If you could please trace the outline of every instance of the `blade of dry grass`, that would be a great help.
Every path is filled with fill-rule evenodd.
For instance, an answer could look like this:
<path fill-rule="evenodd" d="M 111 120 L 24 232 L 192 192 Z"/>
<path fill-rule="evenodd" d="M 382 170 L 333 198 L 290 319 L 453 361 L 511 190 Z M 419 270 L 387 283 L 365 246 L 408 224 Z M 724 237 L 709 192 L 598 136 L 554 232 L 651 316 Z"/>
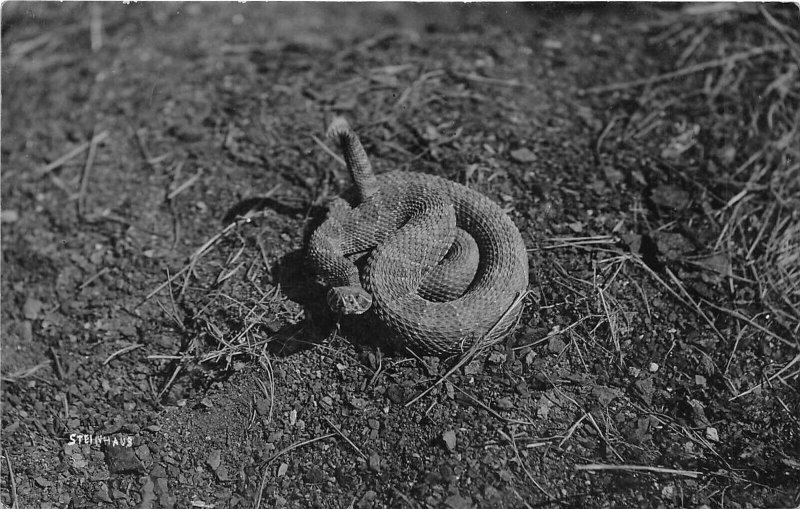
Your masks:
<path fill-rule="evenodd" d="M 705 71 L 713 68 L 726 66 L 740 61 L 771 53 L 783 52 L 788 50 L 788 46 L 782 43 L 764 46 L 733 54 L 727 57 L 712 60 L 693 65 L 674 71 L 646 78 L 606 85 L 593 87 L 583 90 L 587 94 L 596 94 L 627 89 L 646 85 L 650 85 L 675 78 Z"/>
<path fill-rule="evenodd" d="M 295 443 L 274 454 L 263 463 L 263 472 L 262 477 L 256 497 L 253 503 L 253 508 L 256 509 L 260 508 L 269 470 L 269 465 L 277 458 L 293 450 L 337 435 L 334 433 L 329 433 L 324 435 Z"/>
<path fill-rule="evenodd" d="M 799 362 L 800 362 L 800 354 L 798 354 L 786 365 L 777 372 L 772 375 L 766 380 L 739 394 L 730 398 L 729 397 L 729 402 L 749 394 L 753 392 L 774 380 L 787 371 L 793 366 Z"/>
<path fill-rule="evenodd" d="M 93 145 L 97 145 L 109 135 L 108 131 L 104 131 L 94 136 L 90 140 L 79 145 L 64 155 L 52 162 L 34 171 L 33 179 L 39 179 L 62 166 L 64 164 L 88 149 Z"/>
<path fill-rule="evenodd" d="M 686 476 L 687 477 L 696 478 L 703 474 L 699 471 L 683 470 L 659 467 L 640 465 L 622 465 L 600 464 L 585 464 L 583 465 L 575 465 L 574 468 L 577 471 L 613 471 L 646 472 Z"/>

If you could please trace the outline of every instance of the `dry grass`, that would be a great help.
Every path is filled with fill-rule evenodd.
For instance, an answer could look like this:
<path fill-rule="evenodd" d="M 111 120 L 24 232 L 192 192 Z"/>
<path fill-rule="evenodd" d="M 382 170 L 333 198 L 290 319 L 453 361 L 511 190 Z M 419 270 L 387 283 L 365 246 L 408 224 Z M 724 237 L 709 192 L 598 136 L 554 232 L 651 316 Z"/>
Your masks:
<path fill-rule="evenodd" d="M 705 302 L 690 295 L 682 282 L 672 274 L 661 284 L 713 326 L 708 313 L 716 310 L 741 319 L 749 335 L 769 331 L 785 343 L 799 346 L 800 324 L 800 78 L 800 13 L 790 7 L 743 5 L 717 9 L 696 9 L 689 6 L 652 28 L 651 43 L 678 53 L 678 68 L 660 75 L 591 89 L 586 92 L 601 93 L 645 87 L 638 101 L 648 107 L 634 115 L 645 120 L 635 123 L 634 138 L 659 140 L 657 134 L 669 127 L 658 122 L 659 113 L 669 113 L 696 121 L 700 133 L 686 150 L 686 156 L 694 156 L 707 166 L 698 168 L 688 157 L 659 162 L 698 192 L 697 202 L 705 202 L 703 214 L 687 220 L 691 224 L 716 230 L 716 239 L 707 254 L 722 254 L 727 260 L 727 302 Z"/>

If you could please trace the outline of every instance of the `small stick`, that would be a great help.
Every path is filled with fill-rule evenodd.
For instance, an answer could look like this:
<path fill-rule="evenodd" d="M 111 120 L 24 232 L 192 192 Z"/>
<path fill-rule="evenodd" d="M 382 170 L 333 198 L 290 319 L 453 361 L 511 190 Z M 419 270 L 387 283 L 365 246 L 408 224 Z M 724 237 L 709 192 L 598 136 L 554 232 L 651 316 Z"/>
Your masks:
<path fill-rule="evenodd" d="M 709 34 L 711 31 L 710 27 L 704 27 L 693 39 L 690 43 L 684 50 L 681 54 L 676 64 L 679 67 L 684 65 L 689 58 L 696 50 Z"/>
<path fill-rule="evenodd" d="M 522 460 L 519 454 L 519 450 L 514 439 L 513 434 L 509 435 L 500 430 L 499 433 L 504 439 L 506 439 L 511 446 L 514 452 L 515 458 L 518 464 L 522 469 L 528 478 L 548 499 L 552 500 L 555 498 L 540 485 L 532 475 Z"/>
<path fill-rule="evenodd" d="M 792 56 L 799 67 L 800 65 L 800 53 L 796 44 L 788 34 L 788 28 L 776 20 L 762 5 L 758 5 L 757 7 L 760 12 L 768 22 L 771 25 L 777 30 L 782 39 L 786 42 Z"/>
<path fill-rule="evenodd" d="M 598 287 L 596 290 L 600 298 L 613 342 L 619 356 L 620 365 L 624 365 L 624 358 L 621 349 L 619 338 L 617 334 L 617 330 L 613 321 L 612 318 L 610 309 L 604 294 L 604 290 Z"/>
<path fill-rule="evenodd" d="M 88 187 L 89 176 L 92 168 L 96 153 L 97 142 L 93 138 L 90 142 L 88 155 L 81 175 L 77 203 L 78 215 L 82 217 L 86 210 L 86 195 Z"/>
<path fill-rule="evenodd" d="M 786 51 L 789 47 L 785 44 L 773 44 L 733 54 L 727 57 L 708 61 L 697 64 L 678 70 L 650 77 L 607 85 L 588 88 L 583 91 L 587 94 L 595 94 L 627 89 L 645 85 L 649 85 L 675 78 L 692 74 L 718 67 L 765 54 Z"/>
<path fill-rule="evenodd" d="M 143 344 L 133 344 L 135 345 L 130 345 L 114 352 L 101 364 L 106 365 L 112 361 L 113 359 L 126 353 L 144 346 Z"/>
<path fill-rule="evenodd" d="M 714 323 L 702 309 L 698 303 L 691 297 L 682 283 L 673 273 L 669 268 L 665 268 L 666 272 L 672 280 L 676 288 L 678 288 L 686 299 L 694 308 L 698 314 L 702 317 L 721 340 L 726 341 L 727 339 L 718 329 Z M 646 265 L 643 260 L 641 264 Z"/>
<path fill-rule="evenodd" d="M 532 85 L 520 82 L 516 79 L 506 80 L 481 76 L 473 73 L 469 74 L 465 74 L 454 72 L 452 74 L 462 79 L 479 83 L 502 86 L 513 87 L 532 88 Z"/>
<path fill-rule="evenodd" d="M 800 353 L 797 356 L 779 371 L 772 375 L 764 382 L 758 384 L 744 392 L 741 393 L 729 399 L 730 402 L 738 398 L 746 395 L 754 391 L 778 377 L 785 372 L 795 364 L 800 362 Z"/>
<path fill-rule="evenodd" d="M 452 384 L 454 388 L 470 399 L 476 404 L 485 410 L 491 415 L 499 420 L 512 424 L 525 425 L 535 425 L 535 423 L 531 421 L 525 421 L 518 419 L 504 417 L 474 396 L 462 389 L 457 384 Z"/>
<path fill-rule="evenodd" d="M 46 361 L 34 366 L 28 368 L 24 368 L 13 373 L 2 376 L 1 381 L 8 383 L 16 383 L 19 379 L 26 378 L 32 376 L 41 369 L 50 365 L 53 361 Z"/>
<path fill-rule="evenodd" d="M 93 144 L 97 144 L 103 140 L 108 136 L 108 131 L 104 131 L 93 137 L 90 141 L 82 143 L 66 154 L 54 161 L 34 171 L 34 179 L 39 179 L 51 172 L 60 167 L 65 163 L 72 159 L 86 150 Z"/>
<path fill-rule="evenodd" d="M 10 489 L 11 501 L 11 509 L 17 509 L 18 507 L 17 490 L 16 481 L 13 470 L 10 460 L 10 457 L 7 451 L 3 451 L 5 458 L 9 474 Z"/>
<path fill-rule="evenodd" d="M 339 429 L 328 417 L 324 417 L 325 421 L 336 431 L 338 435 L 342 437 L 350 446 L 354 448 L 357 453 L 364 459 L 367 461 L 368 457 Z"/>
<path fill-rule="evenodd" d="M 577 408 L 582 411 L 593 425 L 598 435 L 620 461 L 624 461 L 622 457 L 616 450 L 600 428 L 590 411 L 588 412 L 574 399 L 562 391 L 548 378 L 548 381 L 559 395 L 573 404 Z"/>
<path fill-rule="evenodd" d="M 195 183 L 201 176 L 203 172 L 201 168 L 197 173 L 188 179 L 178 187 L 171 192 L 167 195 L 167 199 L 171 200 L 179 194 Z"/>
<path fill-rule="evenodd" d="M 314 135 L 311 135 L 311 138 L 326 152 L 344 167 L 347 167 L 345 160 L 330 149 L 324 142 Z"/>
<path fill-rule="evenodd" d="M 77 288 L 81 290 L 106 273 L 110 270 L 108 267 L 105 267 L 99 271 L 84 282 Z"/>
<path fill-rule="evenodd" d="M 541 338 L 530 343 L 525 344 L 520 346 L 514 347 L 513 350 L 520 350 L 527 347 L 531 348 L 546 341 L 547 341 L 553 337 L 563 334 L 580 324 L 584 321 L 591 318 L 596 315 L 590 315 L 579 319 L 568 326 L 554 331 Z"/>
<path fill-rule="evenodd" d="M 717 328 L 708 316 L 690 296 L 688 301 L 663 280 L 658 274 L 645 263 L 640 256 L 630 256 L 634 261 L 647 272 L 667 290 L 674 297 L 687 307 L 692 308 L 699 314 L 721 339 L 727 340 Z M 682 291 L 687 298 L 688 294 L 678 279 L 667 269 L 668 273 L 677 287 Z"/>
<path fill-rule="evenodd" d="M 693 471 L 673 469 L 661 467 L 657 467 L 637 465 L 621 465 L 599 464 L 587 464 L 583 465 L 575 465 L 573 469 L 580 471 L 622 470 L 623 471 L 644 471 L 648 472 L 681 475 L 689 477 L 696 478 L 703 473 L 699 471 Z"/>
<path fill-rule="evenodd" d="M 63 380 L 65 376 L 60 360 L 56 351 L 53 347 L 50 347 L 50 352 L 53 358 L 57 376 L 61 380 Z"/>
<path fill-rule="evenodd" d="M 562 448 L 565 443 L 569 440 L 577 429 L 586 418 L 589 414 L 584 412 L 581 417 L 574 423 L 570 427 L 567 431 L 564 437 L 558 445 L 559 448 Z"/>
<path fill-rule="evenodd" d="M 160 292 L 163 288 L 169 285 L 180 276 L 189 269 L 189 265 L 185 266 L 179 271 L 172 276 L 168 278 L 165 282 L 161 284 L 153 290 L 141 301 L 134 306 L 134 309 L 136 309 L 146 302 L 150 300 L 153 296 Z"/>
<path fill-rule="evenodd" d="M 269 398 L 270 406 L 267 421 L 268 423 L 272 421 L 274 405 L 274 396 L 275 394 L 273 372 L 268 359 L 266 363 L 261 360 L 263 359 L 259 359 L 262 365 L 267 372 L 269 379 L 270 387 L 268 389 L 265 383 L 261 379 L 257 377 L 256 380 L 265 396 Z"/>
<path fill-rule="evenodd" d="M 181 371 L 183 366 L 181 363 L 175 369 L 171 377 L 160 391 L 157 396 L 157 400 L 161 400 L 163 396 L 169 389 Z"/>
<path fill-rule="evenodd" d="M 703 303 L 715 309 L 747 323 L 762 332 L 790 347 L 800 348 L 800 345 L 793 343 L 786 339 L 776 334 L 755 322 L 746 316 L 736 311 L 725 308 L 714 304 L 704 299 L 703 298 Z"/>
<path fill-rule="evenodd" d="M 261 504 L 261 500 L 267 479 L 268 469 L 270 463 L 282 455 L 300 447 L 322 440 L 329 438 L 336 435 L 335 433 L 330 433 L 325 435 L 300 442 L 295 443 L 272 455 L 264 464 L 264 470 L 259 488 L 253 505 L 254 509 L 258 509 Z"/>

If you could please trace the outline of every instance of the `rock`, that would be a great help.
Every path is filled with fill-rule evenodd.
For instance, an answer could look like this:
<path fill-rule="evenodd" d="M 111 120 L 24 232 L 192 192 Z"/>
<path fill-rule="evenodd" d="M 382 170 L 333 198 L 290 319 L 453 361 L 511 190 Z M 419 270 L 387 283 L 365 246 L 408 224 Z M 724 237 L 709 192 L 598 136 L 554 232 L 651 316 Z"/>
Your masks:
<path fill-rule="evenodd" d="M 555 354 L 559 354 L 563 351 L 566 346 L 565 342 L 558 336 L 554 336 L 549 340 L 548 347 L 548 351 Z"/>
<path fill-rule="evenodd" d="M 447 449 L 447 450 L 451 452 L 455 450 L 456 444 L 456 433 L 452 430 L 442 433 L 441 437 L 442 441 Z"/>
<path fill-rule="evenodd" d="M 230 477 L 226 467 L 225 466 L 221 466 L 215 470 L 215 473 L 217 477 L 220 481 L 226 481 L 230 480 Z"/>
<path fill-rule="evenodd" d="M 44 307 L 44 304 L 39 300 L 32 297 L 28 297 L 25 302 L 23 306 L 23 313 L 24 317 L 28 320 L 34 320 L 40 317 L 42 308 Z"/>
<path fill-rule="evenodd" d="M 513 402 L 508 398 L 498 398 L 495 403 L 495 407 L 501 410 L 509 410 L 513 408 Z"/>
<path fill-rule="evenodd" d="M 213 449 L 206 459 L 206 463 L 210 466 L 212 470 L 217 470 L 221 462 L 221 450 L 217 449 Z"/>
<path fill-rule="evenodd" d="M 445 499 L 444 503 L 448 508 L 453 509 L 470 509 L 474 506 L 471 498 L 467 497 L 463 497 L 458 494 L 454 494 Z"/>
<path fill-rule="evenodd" d="M 691 201 L 690 194 L 686 191 L 673 185 L 661 185 L 652 190 L 651 199 L 653 203 L 659 206 L 676 210 L 682 210 L 688 207 Z"/>
<path fill-rule="evenodd" d="M 514 150 L 510 152 L 511 157 L 514 161 L 522 163 L 528 163 L 536 161 L 538 158 L 535 153 L 526 148 L 519 148 L 521 149 Z"/>
<path fill-rule="evenodd" d="M 107 448 L 105 455 L 105 459 L 110 473 L 113 474 L 138 473 L 144 471 L 144 466 L 135 453 L 134 449 L 127 447 L 112 447 Z"/>
<path fill-rule="evenodd" d="M 372 453 L 369 457 L 368 461 L 370 470 L 376 472 L 380 472 L 381 468 L 381 456 L 376 453 Z"/>

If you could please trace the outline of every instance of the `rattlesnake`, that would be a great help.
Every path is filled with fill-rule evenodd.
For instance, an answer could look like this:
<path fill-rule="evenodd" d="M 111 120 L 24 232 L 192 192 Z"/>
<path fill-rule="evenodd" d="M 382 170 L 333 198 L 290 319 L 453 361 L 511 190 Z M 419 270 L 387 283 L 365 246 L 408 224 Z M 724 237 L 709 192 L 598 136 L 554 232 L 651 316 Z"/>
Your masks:
<path fill-rule="evenodd" d="M 356 204 L 354 209 L 341 198 L 333 202 L 325 222 L 311 235 L 308 253 L 309 264 L 328 286 L 328 304 L 335 311 L 346 314 L 361 314 L 371 307 L 376 317 L 412 348 L 434 354 L 447 354 L 467 350 L 478 340 L 487 345 L 497 342 L 511 331 L 522 309 L 522 295 L 528 286 L 528 266 L 526 250 L 518 229 L 497 204 L 478 192 L 444 178 L 421 173 L 395 171 L 375 176 L 361 142 L 343 118 L 337 117 L 328 128 L 328 136 L 338 141 L 355 184 Z M 369 255 L 360 275 L 354 259 L 359 256 Z"/>

